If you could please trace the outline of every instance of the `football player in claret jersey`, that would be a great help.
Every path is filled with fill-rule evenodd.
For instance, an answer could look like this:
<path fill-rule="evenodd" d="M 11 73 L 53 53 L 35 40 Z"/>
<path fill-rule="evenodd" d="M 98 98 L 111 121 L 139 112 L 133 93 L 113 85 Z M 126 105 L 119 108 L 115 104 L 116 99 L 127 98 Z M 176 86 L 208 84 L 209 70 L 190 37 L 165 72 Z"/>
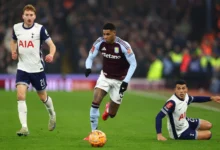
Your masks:
<path fill-rule="evenodd" d="M 49 47 L 50 51 L 48 55 L 46 55 L 45 60 L 46 62 L 51 63 L 53 60 L 54 55 L 56 51 L 56 47 L 48 34 L 46 29 L 42 25 L 35 22 L 36 14 L 36 10 L 34 6 L 29 4 L 23 8 L 23 12 L 22 19 L 23 17 L 23 22 L 15 24 L 13 27 L 13 33 L 11 43 L 11 51 L 13 60 L 18 60 L 17 68 L 16 81 L 17 94 L 18 112 L 20 122 L 22 127 L 17 133 L 17 135 L 22 136 L 22 135 L 27 136 L 29 133 L 27 122 L 27 114 L 26 97 L 26 93 L 30 82 L 35 88 L 40 99 L 46 107 L 49 113 L 49 119 L 48 130 L 53 131 L 56 124 L 56 116 L 52 100 L 47 94 L 46 89 L 47 84 L 46 80 L 46 76 L 44 70 L 44 63 L 42 55 L 41 48 L 42 42 L 46 42 Z"/>
<path fill-rule="evenodd" d="M 191 96 L 187 94 L 188 90 L 186 82 L 183 80 L 178 80 L 180 81 L 176 81 L 175 89 L 175 93 L 168 99 L 164 106 L 161 110 L 156 117 L 156 124 L 157 140 L 159 140 L 163 141 L 167 140 L 162 134 L 161 130 L 162 126 L 162 119 L 167 115 L 168 117 L 167 122 L 167 126 L 170 137 L 170 138 L 174 139 L 193 140 L 206 140 L 210 139 L 212 135 L 210 129 L 212 128 L 212 124 L 208 121 L 202 119 L 194 118 L 190 118 L 186 116 L 187 109 L 189 104 L 195 102 L 201 103 L 203 102 L 214 101 L 218 103 L 220 103 L 220 96 L 213 96 L 209 97 L 205 96 Z"/>
<path fill-rule="evenodd" d="M 114 118 L 122 101 L 123 94 L 126 90 L 129 82 L 136 68 L 136 61 L 135 56 L 129 43 L 123 40 L 116 36 L 116 28 L 114 24 L 110 23 L 106 23 L 103 28 L 103 36 L 97 39 L 94 43 L 89 53 L 89 55 L 86 61 L 86 67 L 85 76 L 88 77 L 91 72 L 92 64 L 95 57 L 96 57 L 99 51 L 103 57 L 103 68 L 97 81 L 94 91 L 94 95 L 92 103 L 90 110 L 90 114 L 91 130 L 96 130 L 98 126 L 98 119 L 100 115 L 99 110 L 99 106 L 104 97 L 109 93 L 110 97 L 110 102 L 107 103 L 104 113 L 102 115 L 102 119 L 107 121 L 108 117 Z M 88 140 L 87 136 L 84 140 Z"/>

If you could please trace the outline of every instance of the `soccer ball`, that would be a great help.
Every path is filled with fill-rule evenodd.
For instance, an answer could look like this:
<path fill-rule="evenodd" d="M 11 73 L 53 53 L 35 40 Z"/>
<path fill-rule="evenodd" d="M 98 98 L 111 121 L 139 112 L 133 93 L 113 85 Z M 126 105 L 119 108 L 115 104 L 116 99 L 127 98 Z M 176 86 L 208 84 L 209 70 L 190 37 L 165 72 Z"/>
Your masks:
<path fill-rule="evenodd" d="M 103 147 L 105 144 L 107 140 L 105 133 L 99 130 L 95 130 L 91 132 L 89 136 L 89 143 L 90 143 L 92 147 Z"/>

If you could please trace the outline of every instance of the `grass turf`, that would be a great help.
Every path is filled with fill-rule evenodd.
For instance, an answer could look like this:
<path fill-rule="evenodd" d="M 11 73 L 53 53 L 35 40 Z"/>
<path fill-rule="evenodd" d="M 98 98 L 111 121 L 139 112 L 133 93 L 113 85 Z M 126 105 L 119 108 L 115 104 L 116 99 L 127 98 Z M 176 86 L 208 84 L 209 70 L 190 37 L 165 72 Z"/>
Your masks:
<path fill-rule="evenodd" d="M 49 92 L 49 95 L 52 97 L 57 114 L 57 128 L 52 132 L 48 131 L 47 127 L 48 121 L 48 114 L 44 106 L 37 96 L 36 92 L 28 92 L 27 96 L 28 116 L 28 126 L 30 131 L 30 135 L 26 137 L 19 137 L 15 134 L 20 128 L 20 124 L 18 119 L 16 97 L 16 92 L 10 92 L 0 91 L 0 98 L 1 102 L 0 109 L 0 150 L 67 150 L 71 149 L 78 150 L 85 150 L 94 149 L 85 141 L 83 139 L 90 131 L 89 111 L 93 95 L 92 91 L 80 92 Z M 129 90 L 125 95 L 123 102 L 116 117 L 113 119 L 109 119 L 106 121 L 99 120 L 99 129 L 106 133 L 108 141 L 102 149 L 107 150 L 172 150 L 176 149 L 180 150 L 184 150 L 188 149 L 193 150 L 203 149 L 208 150 L 219 150 L 220 138 L 219 127 L 220 123 L 219 116 L 219 112 L 201 109 L 202 108 L 189 107 L 188 110 L 187 116 L 193 117 L 197 117 L 208 120 L 213 123 L 213 127 L 212 131 L 213 135 L 212 139 L 208 141 L 177 141 L 169 139 L 165 142 L 156 141 L 155 121 L 155 117 L 159 110 L 160 110 L 164 103 L 160 98 L 153 96 L 146 97 L 140 94 L 134 94 Z M 109 98 L 107 95 L 100 107 L 100 115 L 104 111 L 104 107 Z M 163 121 L 163 133 L 168 138 L 168 134 L 166 130 L 166 118 Z"/>

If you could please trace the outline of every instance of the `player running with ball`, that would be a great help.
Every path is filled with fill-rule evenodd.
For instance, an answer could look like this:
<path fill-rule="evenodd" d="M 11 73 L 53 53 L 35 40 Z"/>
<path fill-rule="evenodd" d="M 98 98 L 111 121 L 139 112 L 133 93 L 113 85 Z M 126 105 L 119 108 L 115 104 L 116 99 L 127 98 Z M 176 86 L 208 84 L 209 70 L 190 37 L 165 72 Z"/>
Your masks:
<path fill-rule="evenodd" d="M 89 55 L 86 61 L 86 69 L 85 76 L 88 77 L 91 72 L 91 68 L 94 59 L 97 55 L 99 51 L 103 57 L 103 68 L 97 81 L 94 91 L 94 96 L 90 110 L 90 114 L 91 130 L 96 130 L 98 126 L 98 119 L 100 115 L 99 110 L 99 106 L 104 97 L 109 93 L 111 101 L 106 104 L 105 111 L 102 116 L 102 120 L 106 120 L 110 117 L 113 118 L 116 114 L 121 103 L 122 102 L 123 94 L 126 90 L 129 82 L 136 68 L 136 61 L 135 56 L 131 48 L 129 43 L 123 40 L 116 36 L 116 30 L 115 26 L 111 23 L 106 23 L 103 28 L 103 37 L 98 38 L 93 45 L 89 53 Z M 87 137 L 83 140 L 88 140 L 89 138 Z"/>

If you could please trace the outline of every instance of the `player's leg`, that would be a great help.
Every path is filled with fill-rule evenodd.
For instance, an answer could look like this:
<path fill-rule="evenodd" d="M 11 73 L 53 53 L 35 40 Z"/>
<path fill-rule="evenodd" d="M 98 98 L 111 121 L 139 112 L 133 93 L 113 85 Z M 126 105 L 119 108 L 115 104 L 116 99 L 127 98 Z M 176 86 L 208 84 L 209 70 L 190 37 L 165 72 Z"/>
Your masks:
<path fill-rule="evenodd" d="M 116 115 L 119 108 L 120 104 L 116 103 L 115 102 L 111 100 L 110 102 L 109 111 L 109 117 L 114 118 Z"/>
<path fill-rule="evenodd" d="M 106 78 L 102 72 L 101 72 L 100 76 L 97 81 L 94 91 L 94 98 L 92 102 L 92 105 L 90 109 L 90 116 L 91 128 L 92 130 L 96 130 L 98 126 L 98 119 L 100 115 L 99 108 L 99 104 L 100 106 L 101 102 L 108 92 L 110 88 L 110 79 Z"/>
<path fill-rule="evenodd" d="M 197 140 L 207 140 L 211 139 L 212 135 L 211 131 L 209 130 L 197 130 Z"/>
<path fill-rule="evenodd" d="M 186 118 L 188 122 L 191 129 L 198 130 L 210 130 L 212 127 L 212 125 L 209 121 L 201 119 L 195 118 L 190 118 L 188 117 Z"/>
<path fill-rule="evenodd" d="M 110 102 L 106 104 L 106 108 L 102 116 L 103 121 L 104 120 L 107 120 L 108 118 L 109 117 L 114 118 L 116 115 L 120 105 L 122 101 L 123 95 L 121 95 L 119 94 L 119 90 L 121 83 L 121 81 L 114 80 L 112 83 L 113 86 L 112 87 L 109 91 L 110 98 L 111 98 Z"/>
<path fill-rule="evenodd" d="M 210 130 L 212 127 L 212 123 L 209 122 L 209 121 L 201 119 L 199 119 L 200 124 L 199 125 L 198 130 Z"/>
<path fill-rule="evenodd" d="M 48 130 L 51 131 L 53 131 L 55 129 L 56 125 L 56 115 L 53 104 L 52 98 L 48 96 L 46 91 L 45 90 L 43 91 L 38 91 L 37 93 L 40 99 L 44 104 L 47 110 L 48 110 L 49 116 Z"/>
<path fill-rule="evenodd" d="M 30 82 L 28 77 L 28 73 L 24 72 L 20 70 L 17 71 L 16 80 L 17 95 L 18 111 L 19 119 L 22 127 L 17 133 L 18 136 L 23 136 L 21 135 L 27 136 L 29 133 L 27 123 L 27 111 L 26 98 L 26 94 L 28 86 Z"/>
<path fill-rule="evenodd" d="M 98 127 L 98 121 L 100 114 L 99 110 L 99 106 L 101 103 L 101 102 L 106 95 L 107 93 L 106 91 L 100 88 L 96 87 L 94 90 L 94 98 L 92 102 L 92 104 L 90 110 L 90 117 L 91 129 L 92 131 L 97 129 Z M 83 139 L 88 141 L 89 139 L 89 134 L 88 136 Z"/>
<path fill-rule="evenodd" d="M 90 110 L 90 116 L 91 128 L 92 130 L 96 130 L 98 127 L 98 119 L 100 115 L 99 108 L 99 104 L 100 106 L 101 102 L 106 95 L 108 93 L 102 89 L 98 88 L 95 88 L 94 93 L 94 98 L 92 102 L 92 104 Z"/>
<path fill-rule="evenodd" d="M 191 129 L 192 128 L 189 128 L 183 132 L 180 136 L 179 139 L 184 140 L 208 140 L 210 139 L 212 135 L 210 131 L 208 130 L 204 130 L 200 131 L 199 129 L 199 131 Z"/>
<path fill-rule="evenodd" d="M 97 81 L 94 91 L 94 96 L 90 110 L 90 117 L 91 129 L 92 131 L 97 129 L 98 127 L 98 119 L 100 115 L 99 108 L 99 107 L 101 103 L 101 102 L 106 95 L 109 90 L 109 83 L 107 77 L 106 79 L 102 72 L 101 73 L 99 79 Z M 87 136 L 87 137 L 83 139 L 85 140 L 89 140 L 89 136 Z"/>
<path fill-rule="evenodd" d="M 34 86 L 40 99 L 44 104 L 47 110 L 48 110 L 49 116 L 49 122 L 48 127 L 49 131 L 53 131 L 55 129 L 56 125 L 56 115 L 53 104 L 52 98 L 47 94 L 46 90 L 45 90 L 47 85 L 45 72 L 40 72 L 38 73 L 32 73 L 31 76 L 30 75 L 32 85 Z"/>

